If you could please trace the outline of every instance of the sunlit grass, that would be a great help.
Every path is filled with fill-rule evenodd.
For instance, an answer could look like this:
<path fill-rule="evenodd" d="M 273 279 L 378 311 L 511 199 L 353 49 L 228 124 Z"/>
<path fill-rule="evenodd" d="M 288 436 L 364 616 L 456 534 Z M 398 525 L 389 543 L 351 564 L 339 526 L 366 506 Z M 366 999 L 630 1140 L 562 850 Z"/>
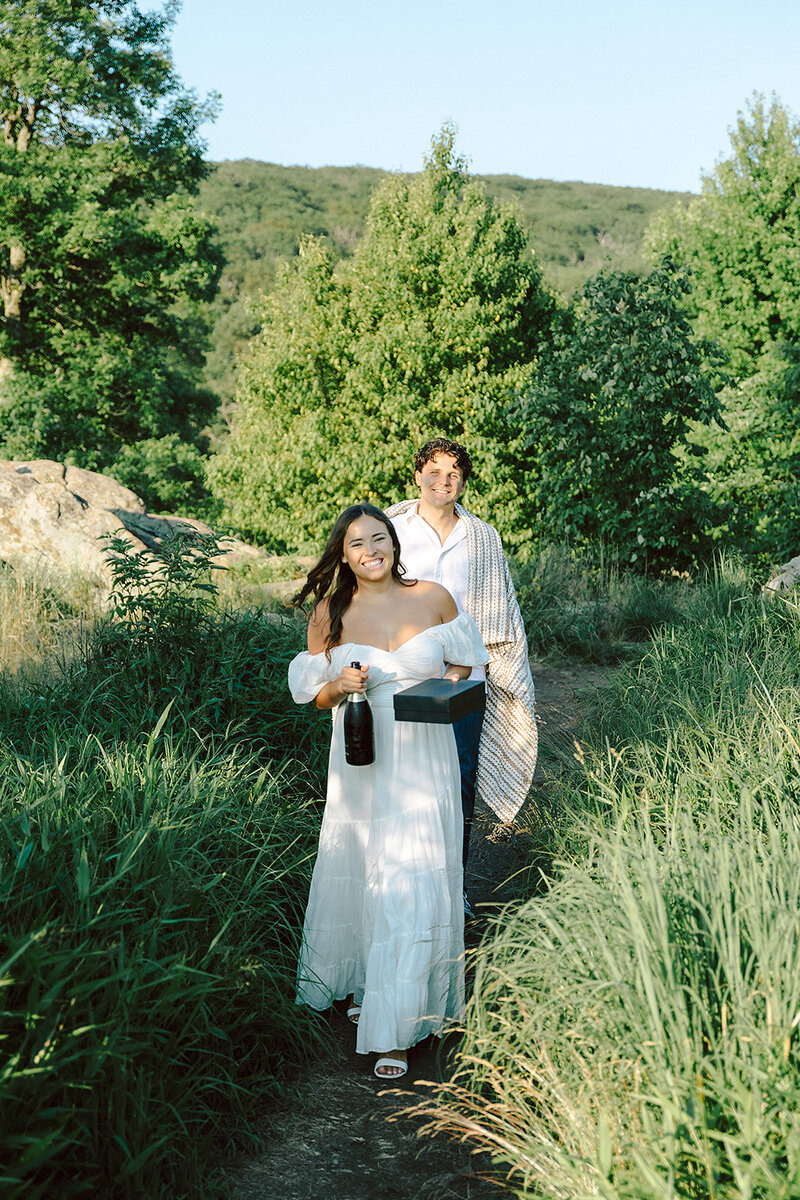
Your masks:
<path fill-rule="evenodd" d="M 428 1108 L 436 1124 L 491 1150 L 514 1195 L 571 1200 L 592 1196 L 623 1200 L 768 1200 L 800 1196 L 800 1075 L 797 1039 L 800 1022 L 800 679 L 800 610 L 796 602 L 764 607 L 747 581 L 723 566 L 702 587 L 682 623 L 658 634 L 643 660 L 622 670 L 585 730 L 572 773 L 563 780 L 563 811 L 574 825 L 561 839 L 566 856 L 545 895 L 503 915 L 475 956 L 475 983 L 455 1078 Z"/>
<path fill-rule="evenodd" d="M 15 569 L 0 563 L 0 666 L 7 672 L 14 673 L 22 667 L 40 664 L 72 647 L 78 638 L 82 627 L 92 622 L 100 609 L 101 591 L 98 584 L 76 573 L 63 573 L 45 565 Z"/>
<path fill-rule="evenodd" d="M 567 546 L 546 546 L 527 562 L 514 566 L 514 578 L 531 651 L 535 657 L 562 657 L 600 663 L 617 663 L 637 652 L 655 629 L 681 623 L 692 602 L 692 584 L 685 578 L 645 577 L 620 569 L 619 564 L 572 551 Z"/>

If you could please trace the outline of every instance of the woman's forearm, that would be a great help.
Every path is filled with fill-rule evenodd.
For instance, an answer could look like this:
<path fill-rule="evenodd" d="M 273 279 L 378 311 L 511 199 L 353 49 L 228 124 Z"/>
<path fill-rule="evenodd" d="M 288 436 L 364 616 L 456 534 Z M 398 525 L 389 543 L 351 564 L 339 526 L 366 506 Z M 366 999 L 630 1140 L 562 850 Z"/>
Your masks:
<path fill-rule="evenodd" d="M 315 698 L 315 704 L 318 709 L 331 709 L 335 707 L 343 700 L 346 693 L 338 680 L 325 684 Z"/>

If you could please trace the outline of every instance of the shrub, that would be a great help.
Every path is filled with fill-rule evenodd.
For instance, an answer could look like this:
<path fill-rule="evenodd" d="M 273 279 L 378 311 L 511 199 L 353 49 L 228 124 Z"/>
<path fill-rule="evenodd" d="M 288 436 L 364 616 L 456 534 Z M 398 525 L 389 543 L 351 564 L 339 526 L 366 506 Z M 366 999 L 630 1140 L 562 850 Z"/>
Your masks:
<path fill-rule="evenodd" d="M 176 432 L 157 438 L 147 438 L 121 447 L 109 471 L 113 477 L 139 495 L 149 510 L 197 516 L 208 507 L 209 497 L 205 487 L 204 458 L 195 445 L 182 439 Z"/>

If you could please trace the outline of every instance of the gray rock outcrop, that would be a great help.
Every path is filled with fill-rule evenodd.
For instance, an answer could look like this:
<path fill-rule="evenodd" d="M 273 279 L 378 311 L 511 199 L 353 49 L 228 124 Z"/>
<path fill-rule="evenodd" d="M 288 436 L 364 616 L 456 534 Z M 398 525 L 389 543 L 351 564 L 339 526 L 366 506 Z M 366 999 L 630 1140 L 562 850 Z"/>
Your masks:
<path fill-rule="evenodd" d="M 69 571 L 77 570 L 103 584 L 109 581 L 101 535 L 119 531 L 137 551 L 154 550 L 169 535 L 178 531 L 212 532 L 209 526 L 198 520 L 150 514 L 137 494 L 106 475 L 48 460 L 17 462 L 0 460 L 0 559 L 12 565 L 35 562 Z M 233 538 L 220 539 L 222 548 L 228 551 L 220 561 L 227 565 L 259 561 L 266 556 L 259 550 Z"/>
<path fill-rule="evenodd" d="M 796 586 L 800 581 L 800 555 L 781 566 L 778 571 L 763 587 L 762 591 L 765 595 L 773 597 Z"/>

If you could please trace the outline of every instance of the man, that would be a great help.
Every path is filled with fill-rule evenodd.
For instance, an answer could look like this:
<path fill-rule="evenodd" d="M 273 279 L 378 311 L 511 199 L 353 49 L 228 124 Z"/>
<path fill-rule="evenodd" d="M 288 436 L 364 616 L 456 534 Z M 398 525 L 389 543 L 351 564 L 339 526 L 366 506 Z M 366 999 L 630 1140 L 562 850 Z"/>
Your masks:
<path fill-rule="evenodd" d="M 414 457 L 415 479 L 420 499 L 401 502 L 387 509 L 399 537 L 402 561 L 410 577 L 439 582 L 451 592 L 459 609 L 473 616 L 489 653 L 488 667 L 474 669 L 470 678 L 486 678 L 486 709 L 455 722 L 454 730 L 461 769 L 462 808 L 464 815 L 464 866 L 467 858 L 476 791 L 502 821 L 512 821 L 528 794 L 536 763 L 538 742 L 534 711 L 534 687 L 529 668 L 526 634 L 498 531 L 457 504 L 472 470 L 468 450 L 454 441 L 439 437 L 423 446 Z M 465 892 L 465 912 L 472 915 Z"/>

